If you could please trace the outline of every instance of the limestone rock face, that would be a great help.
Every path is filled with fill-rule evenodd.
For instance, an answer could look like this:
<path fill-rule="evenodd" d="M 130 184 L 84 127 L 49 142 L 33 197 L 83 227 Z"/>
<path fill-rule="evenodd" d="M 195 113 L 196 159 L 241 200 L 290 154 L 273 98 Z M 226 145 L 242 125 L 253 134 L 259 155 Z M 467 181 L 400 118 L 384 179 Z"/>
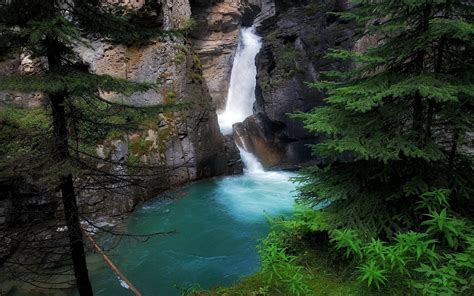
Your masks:
<path fill-rule="evenodd" d="M 255 148 L 255 152 L 267 168 L 295 168 L 308 163 L 321 162 L 319 158 L 312 156 L 308 144 L 315 143 L 321 140 L 321 136 L 314 135 L 305 130 L 300 120 L 290 118 L 287 114 L 299 111 L 308 111 L 317 106 L 323 105 L 324 93 L 308 87 L 305 83 L 319 80 L 322 71 L 347 69 L 350 65 L 345 63 L 323 59 L 328 49 L 337 46 L 352 48 L 354 45 L 352 25 L 344 22 L 335 17 L 325 14 L 329 11 L 348 9 L 344 1 L 298 1 L 276 0 L 276 15 L 263 21 L 257 31 L 263 38 L 263 47 L 256 60 L 257 68 L 257 78 L 256 101 L 254 108 L 255 115 L 242 125 L 249 131 L 248 135 L 241 130 L 241 137 L 247 137 L 249 142 L 259 143 L 257 147 L 270 147 L 268 148 Z M 269 152 L 270 156 L 264 154 Z"/>
<path fill-rule="evenodd" d="M 225 108 L 225 102 L 229 86 L 230 78 L 234 56 L 238 41 L 242 17 L 241 6 L 237 1 L 225 1 L 210 5 L 206 3 L 201 3 L 194 7 L 194 17 L 197 22 L 197 27 L 193 33 L 193 42 L 196 49 L 202 62 L 203 68 L 203 77 L 208 87 L 210 94 L 217 109 L 221 110 Z"/>
<path fill-rule="evenodd" d="M 115 215 L 132 210 L 138 201 L 155 196 L 159 192 L 184 183 L 203 178 L 221 175 L 242 173 L 242 166 L 238 150 L 234 143 L 220 133 L 215 107 L 204 79 L 202 63 L 192 44 L 185 38 L 162 37 L 154 39 L 142 45 L 113 44 L 100 39 L 84 40 L 84 44 L 77 44 L 74 49 L 79 61 L 89 66 L 91 73 L 106 74 L 135 81 L 157 83 L 159 89 L 131 95 L 127 97 L 112 93 L 102 93 L 104 98 L 111 101 L 127 103 L 136 106 L 150 106 L 169 103 L 185 103 L 190 106 L 182 110 L 165 111 L 155 118 L 156 127 L 137 131 L 119 138 L 107 139 L 97 148 L 97 155 L 107 160 L 112 160 L 124 163 L 133 160 L 141 164 L 153 166 L 147 171 L 142 173 L 151 177 L 145 177 L 146 188 L 137 190 L 125 188 L 123 194 L 115 196 L 104 192 L 92 197 L 86 192 L 81 198 L 91 204 L 105 197 L 109 202 L 104 214 Z M 164 29 L 173 29 L 180 28 L 188 22 L 191 15 L 191 6 L 188 0 L 158 0 L 161 10 L 157 19 L 162 21 Z M 217 12 L 211 21 L 214 31 L 233 35 L 237 39 L 240 13 L 235 5 L 235 11 L 221 14 L 222 20 Z M 0 75 L 34 71 L 34 62 L 24 53 L 0 62 Z M 0 93 L 0 103 L 7 101 L 30 107 L 37 103 L 41 104 L 41 94 L 31 94 Z M 104 5 L 123 5 L 136 9 L 144 5 L 145 1 L 126 1 L 104 0 Z M 125 166 L 118 165 L 106 168 L 114 171 L 123 170 Z M 106 166 L 106 161 L 98 166 Z"/>
<path fill-rule="evenodd" d="M 120 159 L 127 162 L 127 158 L 132 157 L 141 163 L 154 167 L 156 171 L 151 171 L 151 178 L 146 177 L 146 189 L 129 195 L 133 196 L 132 201 L 118 197 L 108 198 L 117 201 L 116 211 L 131 210 L 135 205 L 138 197 L 151 197 L 164 190 L 193 180 L 220 175 L 241 173 L 240 157 L 234 143 L 226 140 L 220 132 L 214 107 L 206 85 L 203 80 L 200 61 L 190 44 L 182 40 L 167 39 L 153 42 L 140 48 L 121 45 L 107 45 L 99 42 L 100 49 L 93 53 L 82 51 L 83 56 L 89 59 L 91 67 L 96 73 L 105 74 L 137 81 L 161 82 L 160 90 L 134 94 L 124 99 L 114 94 L 105 94 L 107 100 L 122 100 L 136 106 L 153 105 L 167 103 L 188 103 L 191 107 L 185 110 L 163 112 L 156 120 L 159 124 L 159 128 L 145 130 L 130 134 L 126 138 L 105 142 L 99 154 L 106 159 Z M 128 152 L 122 147 L 129 147 Z"/>
<path fill-rule="evenodd" d="M 191 15 L 191 8 L 190 4 L 188 0 L 102 0 L 102 5 L 113 6 L 120 6 L 125 7 L 129 9 L 136 10 L 142 8 L 146 4 L 153 1 L 158 4 L 160 9 L 156 13 L 157 21 L 162 24 L 165 29 L 169 29 L 178 28 L 185 24 Z"/>
<path fill-rule="evenodd" d="M 17 54 L 13 54 L 4 60 L 0 60 L 0 76 L 6 75 L 25 74 L 30 74 L 38 71 L 43 61 L 36 59 L 32 59 L 31 56 L 24 52 Z M 43 96 L 40 92 L 26 93 L 11 91 L 0 91 L 0 107 L 3 105 L 12 105 L 24 108 L 40 107 Z"/>

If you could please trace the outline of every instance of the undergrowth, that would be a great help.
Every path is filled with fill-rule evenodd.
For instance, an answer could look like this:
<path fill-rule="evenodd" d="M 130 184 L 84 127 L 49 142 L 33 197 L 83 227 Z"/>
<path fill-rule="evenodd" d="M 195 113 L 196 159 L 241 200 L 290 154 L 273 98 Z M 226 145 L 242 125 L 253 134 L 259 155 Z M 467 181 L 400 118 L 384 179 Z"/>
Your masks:
<path fill-rule="evenodd" d="M 293 216 L 288 219 L 279 217 L 269 219 L 273 229 L 266 238 L 262 240 L 258 248 L 261 261 L 260 270 L 229 287 L 219 287 L 206 291 L 198 289 L 187 291 L 187 295 L 473 295 L 474 238 L 472 225 L 449 211 L 449 190 L 439 189 L 422 195 L 417 207 L 418 214 L 424 218 L 417 230 L 400 231 L 392 239 L 383 241 L 379 238 L 365 238 L 352 229 L 330 229 L 329 224 L 325 222 L 330 214 L 324 210 L 316 210 L 300 205 L 296 206 Z"/>

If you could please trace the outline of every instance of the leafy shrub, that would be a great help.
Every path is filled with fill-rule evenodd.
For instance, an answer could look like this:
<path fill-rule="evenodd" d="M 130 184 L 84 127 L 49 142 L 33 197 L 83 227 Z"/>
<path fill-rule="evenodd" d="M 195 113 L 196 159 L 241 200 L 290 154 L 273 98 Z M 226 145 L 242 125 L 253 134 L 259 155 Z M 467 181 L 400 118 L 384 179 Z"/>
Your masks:
<path fill-rule="evenodd" d="M 355 273 L 358 279 L 368 287 L 378 290 L 397 289 L 425 295 L 459 295 L 472 288 L 474 280 L 474 231 L 471 221 L 457 215 L 450 208 L 448 190 L 438 189 L 421 195 L 419 201 L 416 205 L 415 214 L 422 219 L 417 227 L 397 232 L 390 240 L 376 237 L 368 237 L 351 228 L 334 229 L 329 222 L 332 218 L 333 213 L 325 209 L 315 210 L 301 205 L 297 206 L 291 219 L 275 219 L 271 222 L 281 227 L 278 237 L 275 233 L 261 245 L 266 249 L 262 256 L 262 266 L 278 266 L 275 262 L 292 262 L 292 257 L 287 255 L 288 249 L 272 245 L 272 241 L 289 249 L 295 244 L 324 233 L 329 236 L 329 246 L 336 254 L 331 259 L 336 263 L 344 263 L 345 268 L 350 269 L 355 265 Z M 273 277 L 279 277 L 274 273 L 280 271 L 279 266 L 274 272 Z"/>
<path fill-rule="evenodd" d="M 271 232 L 268 237 L 263 240 L 259 247 L 259 254 L 261 258 L 261 266 L 262 270 L 267 276 L 267 284 L 282 290 L 280 292 L 292 295 L 307 295 L 309 288 L 303 281 L 304 277 L 302 271 L 303 267 L 299 266 L 296 261 L 297 257 L 292 255 L 288 255 L 285 247 L 281 246 L 280 237 L 276 232 Z"/>
<path fill-rule="evenodd" d="M 473 276 L 474 260 L 474 230 L 464 219 L 457 216 L 449 210 L 448 196 L 449 192 L 445 190 L 437 190 L 423 194 L 417 208 L 420 213 L 429 212 L 421 215 L 426 219 L 420 223 L 421 228 L 416 231 L 411 230 L 397 233 L 391 241 L 385 242 L 378 238 L 373 238 L 367 241 L 361 238 L 356 231 L 349 229 L 337 229 L 330 232 L 331 241 L 336 249 L 341 251 L 347 257 L 355 258 L 359 263 L 357 270 L 360 280 L 367 283 L 369 287 L 374 286 L 378 289 L 388 284 L 391 278 L 402 278 L 407 288 L 419 290 L 423 295 L 458 295 L 470 287 L 468 279 Z"/>

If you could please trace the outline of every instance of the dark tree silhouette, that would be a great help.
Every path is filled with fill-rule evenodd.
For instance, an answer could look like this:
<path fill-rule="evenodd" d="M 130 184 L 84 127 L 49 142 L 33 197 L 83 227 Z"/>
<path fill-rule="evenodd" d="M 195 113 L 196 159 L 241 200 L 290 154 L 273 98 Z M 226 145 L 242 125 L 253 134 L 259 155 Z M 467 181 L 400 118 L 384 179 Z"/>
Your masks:
<path fill-rule="evenodd" d="M 160 8 L 153 4 L 148 4 L 138 11 L 128 11 L 124 8 L 103 6 L 98 0 L 11 0 L 0 3 L 0 56 L 7 58 L 14 53 L 26 52 L 39 61 L 36 71 L 27 75 L 9 75 L 0 77 L 0 91 L 37 92 L 44 96 L 42 108 L 23 109 L 10 105 L 0 106 L 0 169 L 0 194 L 14 202 L 10 215 L 14 215 L 17 222 L 7 231 L 3 230 L 2 235 L 10 248 L 0 255 L 0 263 L 8 267 L 19 279 L 44 288 L 63 288 L 69 281 L 68 276 L 73 276 L 80 295 L 93 295 L 87 269 L 83 231 L 84 225 L 124 238 L 145 239 L 154 234 L 132 235 L 95 225 L 88 217 L 103 206 L 104 198 L 89 204 L 87 198 L 81 198 L 81 205 L 77 200 L 85 193 L 101 192 L 103 197 L 131 193 L 130 188 L 141 184 L 145 180 L 163 172 L 165 168 L 159 165 L 145 165 L 127 160 L 106 160 L 95 155 L 96 143 L 110 135 L 139 129 L 145 120 L 150 118 L 156 121 L 157 115 L 165 108 L 176 108 L 180 105 L 171 105 L 140 108 L 108 102 L 101 97 L 102 91 L 126 95 L 155 88 L 154 84 L 133 82 L 104 75 L 96 75 L 88 72 L 88 67 L 77 59 L 73 49 L 86 36 L 130 44 L 142 43 L 155 36 L 164 35 L 180 36 L 180 31 L 162 31 L 160 20 L 150 21 L 149 12 Z M 32 200 L 46 200 L 41 206 L 28 204 Z M 46 263 L 42 257 L 45 252 L 50 256 Z M 54 230 L 66 224 L 63 232 Z M 64 249 L 69 251 L 69 256 L 64 256 Z M 15 250 L 24 256 L 15 256 Z"/>

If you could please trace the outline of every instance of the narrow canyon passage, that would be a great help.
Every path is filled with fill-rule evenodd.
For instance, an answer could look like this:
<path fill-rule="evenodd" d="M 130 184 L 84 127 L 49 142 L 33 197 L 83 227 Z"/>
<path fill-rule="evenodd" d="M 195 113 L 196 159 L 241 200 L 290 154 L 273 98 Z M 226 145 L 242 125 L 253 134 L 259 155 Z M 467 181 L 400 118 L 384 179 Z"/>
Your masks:
<path fill-rule="evenodd" d="M 269 230 L 266 220 L 266 215 L 287 215 L 292 210 L 294 185 L 287 179 L 293 174 L 284 172 L 265 172 L 257 159 L 243 147 L 239 147 L 242 159 L 245 165 L 244 175 L 210 179 L 194 183 L 170 192 L 155 201 L 144 204 L 127 219 L 122 226 L 125 231 L 136 234 L 175 230 L 177 234 L 156 237 L 144 242 L 124 242 L 109 254 L 124 273 L 144 295 L 181 295 L 183 288 L 198 287 L 206 288 L 233 283 L 241 277 L 258 270 L 259 262 L 256 247 L 258 240 L 266 235 Z M 252 114 L 252 107 L 255 100 L 255 58 L 261 47 L 260 37 L 256 35 L 254 28 L 243 28 L 233 66 L 230 87 L 225 111 L 219 115 L 219 121 L 222 132 L 229 135 L 232 131 L 232 124 L 243 120 Z M 99 256 L 89 256 L 89 267 L 93 284 L 97 295 L 129 295 L 130 291 L 126 287 L 107 267 Z"/>

